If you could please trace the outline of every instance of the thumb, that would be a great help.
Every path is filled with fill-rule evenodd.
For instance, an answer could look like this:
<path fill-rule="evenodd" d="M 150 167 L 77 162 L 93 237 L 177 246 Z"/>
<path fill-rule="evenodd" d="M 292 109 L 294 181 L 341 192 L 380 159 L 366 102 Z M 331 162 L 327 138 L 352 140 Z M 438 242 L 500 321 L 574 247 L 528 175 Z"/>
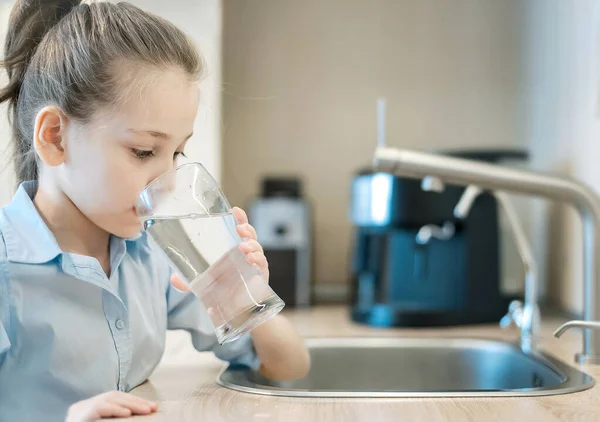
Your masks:
<path fill-rule="evenodd" d="M 188 285 L 180 276 L 176 274 L 172 274 L 170 278 L 170 281 L 173 286 L 174 287 L 179 290 L 185 292 L 189 292 L 190 290 Z"/>

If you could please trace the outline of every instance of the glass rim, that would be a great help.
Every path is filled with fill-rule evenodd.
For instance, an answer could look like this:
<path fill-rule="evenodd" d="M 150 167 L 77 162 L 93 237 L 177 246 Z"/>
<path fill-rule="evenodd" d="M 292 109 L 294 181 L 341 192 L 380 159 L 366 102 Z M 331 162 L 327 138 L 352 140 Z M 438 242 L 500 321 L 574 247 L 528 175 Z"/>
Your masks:
<path fill-rule="evenodd" d="M 135 208 L 139 218 L 144 221 L 156 217 L 154 212 L 149 212 L 156 204 L 150 206 L 150 202 L 154 203 L 155 199 L 150 199 L 154 197 L 155 188 L 160 185 L 161 181 L 171 176 L 177 182 L 177 173 L 183 171 L 194 168 L 197 172 L 194 176 L 195 180 L 203 179 L 211 184 L 210 190 L 216 192 L 218 197 L 228 211 L 231 212 L 232 207 L 217 181 L 201 162 L 196 161 L 182 164 L 160 175 L 150 182 L 143 190 L 138 193 Z M 144 211 L 140 213 L 140 205 Z"/>

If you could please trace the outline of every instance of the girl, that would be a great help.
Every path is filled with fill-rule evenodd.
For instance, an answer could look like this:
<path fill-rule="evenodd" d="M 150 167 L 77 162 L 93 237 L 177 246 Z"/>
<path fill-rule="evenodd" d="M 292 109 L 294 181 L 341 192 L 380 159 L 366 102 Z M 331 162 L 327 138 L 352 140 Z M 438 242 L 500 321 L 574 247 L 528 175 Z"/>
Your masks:
<path fill-rule="evenodd" d="M 173 287 L 185 285 L 171 274 L 169 267 L 141 229 L 134 208 L 136 196 L 151 180 L 174 167 L 190 137 L 198 106 L 198 82 L 203 65 L 189 39 L 172 24 L 126 3 L 82 3 L 77 0 L 16 0 L 10 19 L 3 64 L 10 81 L 0 92 L 0 102 L 8 102 L 15 143 L 18 178 L 21 183 L 11 203 L 0 211 L 0 421 L 27 421 L 78 421 L 152 413 L 157 405 L 126 393 L 147 379 L 163 355 L 166 329 L 188 329 L 196 350 L 212 350 L 219 358 L 255 368 L 271 379 L 303 378 L 309 367 L 309 356 L 300 336 L 283 316 L 278 316 L 236 342 L 219 347 L 205 310 L 193 295 Z M 249 239 L 242 246 L 250 262 L 257 264 L 268 278 L 267 260 L 243 211 L 236 209 L 239 235 Z"/>

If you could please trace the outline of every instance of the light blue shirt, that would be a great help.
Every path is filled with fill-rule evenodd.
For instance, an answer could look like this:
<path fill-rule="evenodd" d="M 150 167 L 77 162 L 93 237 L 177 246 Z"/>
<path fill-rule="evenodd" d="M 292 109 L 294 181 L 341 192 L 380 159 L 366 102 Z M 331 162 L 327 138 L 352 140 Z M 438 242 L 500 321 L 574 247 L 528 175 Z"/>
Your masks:
<path fill-rule="evenodd" d="M 194 295 L 177 291 L 169 282 L 171 271 L 169 263 L 146 234 L 127 240 L 112 236 L 110 242 L 111 276 L 107 277 L 96 259 L 62 251 L 32 202 L 37 186 L 34 182 L 26 182 L 19 188 L 12 201 L 0 211 L 0 421 L 63 421 L 70 404 L 110 390 L 128 391 L 145 381 L 155 368 L 164 352 L 166 329 L 183 329 L 190 332 L 195 348 L 200 351 L 212 350 L 216 356 L 224 360 L 256 368 L 260 365 L 250 336 L 222 346 L 218 345 L 208 313 Z"/>

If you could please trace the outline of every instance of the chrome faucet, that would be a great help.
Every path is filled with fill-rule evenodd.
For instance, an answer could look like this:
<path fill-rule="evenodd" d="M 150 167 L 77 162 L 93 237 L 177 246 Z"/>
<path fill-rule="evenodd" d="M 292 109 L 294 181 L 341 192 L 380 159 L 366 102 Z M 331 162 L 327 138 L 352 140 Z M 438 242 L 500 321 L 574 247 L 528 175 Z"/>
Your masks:
<path fill-rule="evenodd" d="M 447 183 L 467 186 L 474 185 L 484 189 L 511 192 L 543 197 L 568 202 L 575 206 L 583 222 L 584 262 L 584 311 L 585 325 L 572 324 L 584 329 L 582 351 L 576 356 L 576 360 L 581 363 L 600 364 L 600 333 L 595 331 L 593 322 L 600 320 L 600 266 L 596 259 L 600 254 L 600 198 L 587 186 L 577 181 L 536 172 L 513 169 L 481 162 L 415 151 L 379 146 L 374 153 L 373 164 L 376 169 L 407 177 L 420 179 L 433 176 Z"/>

